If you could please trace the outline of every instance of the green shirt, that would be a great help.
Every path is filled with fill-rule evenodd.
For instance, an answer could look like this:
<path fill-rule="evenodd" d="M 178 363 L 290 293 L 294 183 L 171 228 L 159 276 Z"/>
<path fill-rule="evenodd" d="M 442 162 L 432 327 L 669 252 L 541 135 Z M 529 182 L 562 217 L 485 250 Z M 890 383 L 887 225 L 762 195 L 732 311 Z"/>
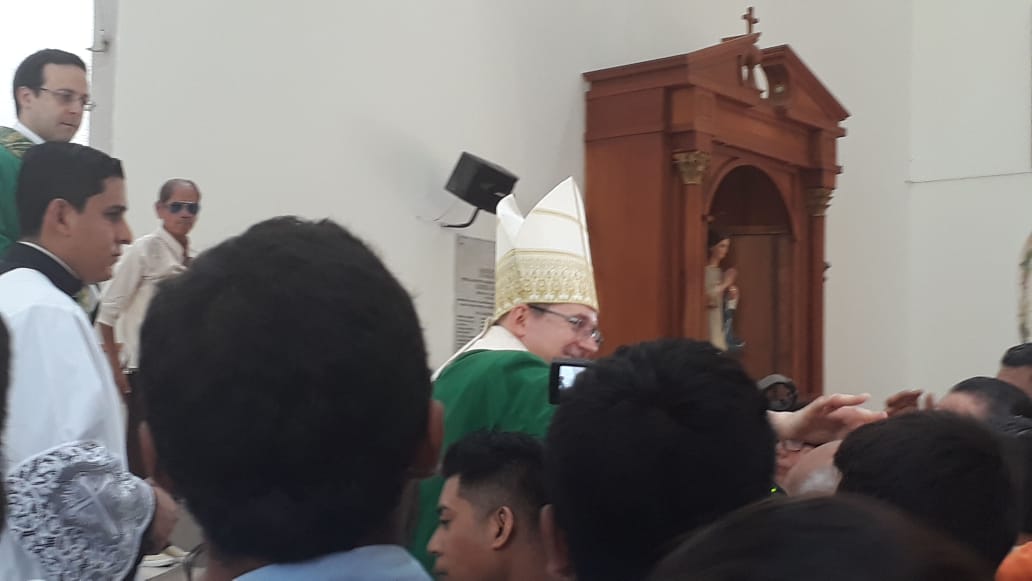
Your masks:
<path fill-rule="evenodd" d="M 18 175 L 20 171 L 22 162 L 21 158 L 25 151 L 33 146 L 32 142 L 22 134 L 13 129 L 5 127 L 0 127 L 0 255 L 2 255 L 11 244 L 19 238 L 19 223 L 15 196 L 17 187 Z"/>
<path fill-rule="evenodd" d="M 470 433 L 480 429 L 525 432 L 538 437 L 544 437 L 555 410 L 548 400 L 549 364 L 531 352 L 508 350 L 477 350 L 463 354 L 444 369 L 434 384 L 434 398 L 443 404 L 445 411 L 443 450 Z M 420 482 L 419 488 L 419 512 L 411 552 L 430 572 L 433 560 L 425 548 L 438 525 L 437 504 L 444 481 L 439 475 Z"/>

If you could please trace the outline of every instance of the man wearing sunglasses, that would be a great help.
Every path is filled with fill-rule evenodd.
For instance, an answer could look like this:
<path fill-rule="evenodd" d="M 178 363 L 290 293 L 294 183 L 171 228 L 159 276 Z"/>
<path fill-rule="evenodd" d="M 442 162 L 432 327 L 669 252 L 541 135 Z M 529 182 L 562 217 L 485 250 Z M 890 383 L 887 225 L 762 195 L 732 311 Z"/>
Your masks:
<path fill-rule="evenodd" d="M 484 331 L 447 361 L 435 374 L 434 398 L 442 402 L 446 411 L 444 449 L 475 430 L 518 431 L 543 438 L 555 410 L 548 398 L 549 363 L 556 358 L 587 359 L 595 354 L 603 341 L 598 326 L 598 306 L 582 199 L 576 183 L 571 177 L 552 189 L 524 219 L 511 195 L 503 199 L 497 207 L 498 224 L 496 237 L 495 312 Z M 439 476 L 420 483 L 419 518 L 411 550 L 430 571 L 433 560 L 426 547 L 438 524 L 436 509 L 443 482 Z"/>
<path fill-rule="evenodd" d="M 104 350 L 115 376 L 115 382 L 129 409 L 127 444 L 130 468 L 135 474 L 145 477 L 140 456 L 138 429 L 142 417 L 138 399 L 133 396 L 138 360 L 138 346 L 139 332 L 148 306 L 160 282 L 183 272 L 190 261 L 189 234 L 195 224 L 200 208 L 200 191 L 192 180 L 178 178 L 169 180 L 161 187 L 155 209 L 161 224 L 156 230 L 136 240 L 124 253 L 103 293 L 97 320 L 97 326 L 102 337 Z"/>
<path fill-rule="evenodd" d="M 30 146 L 50 141 L 67 142 L 74 137 L 82 121 L 84 113 L 92 108 L 93 104 L 89 99 L 86 66 L 82 59 L 71 53 L 55 49 L 45 49 L 30 55 L 16 68 L 12 90 L 17 117 L 13 128 L 0 127 L 0 254 L 20 237 L 15 194 L 22 156 Z"/>

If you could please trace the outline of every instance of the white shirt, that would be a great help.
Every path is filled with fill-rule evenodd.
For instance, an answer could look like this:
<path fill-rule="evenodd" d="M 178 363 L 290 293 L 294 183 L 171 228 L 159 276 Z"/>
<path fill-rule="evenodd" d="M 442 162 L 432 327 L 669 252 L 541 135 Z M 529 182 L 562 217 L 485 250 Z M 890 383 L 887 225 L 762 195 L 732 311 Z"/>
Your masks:
<path fill-rule="evenodd" d="M 124 253 L 116 267 L 112 278 L 103 291 L 97 322 L 113 327 L 117 341 L 123 343 L 122 362 L 127 369 L 136 369 L 138 365 L 138 352 L 139 332 L 149 304 L 157 288 L 157 284 L 165 279 L 183 272 L 187 255 L 183 247 L 163 226 L 159 229 L 136 240 Z"/>
<path fill-rule="evenodd" d="M 44 139 L 19 121 L 15 122 L 12 128 L 20 133 L 33 143 L 37 145 L 44 143 Z"/>
<path fill-rule="evenodd" d="M 82 308 L 70 297 L 58 289 L 39 271 L 19 267 L 0 276 L 0 312 L 10 332 L 11 359 L 7 425 L 3 435 L 4 453 L 1 467 L 5 474 L 14 466 L 29 457 L 68 441 L 93 440 L 106 447 L 124 468 L 126 464 L 124 426 L 119 399 L 111 371 Z M 0 581 L 21 581 L 45 576 L 33 559 L 9 535 L 0 533 Z"/>

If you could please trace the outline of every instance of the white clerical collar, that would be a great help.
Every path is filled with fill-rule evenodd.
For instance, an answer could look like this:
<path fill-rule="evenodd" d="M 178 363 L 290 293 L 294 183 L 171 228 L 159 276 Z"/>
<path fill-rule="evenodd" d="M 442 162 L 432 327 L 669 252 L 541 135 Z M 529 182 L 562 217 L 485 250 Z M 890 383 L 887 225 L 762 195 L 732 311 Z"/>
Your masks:
<path fill-rule="evenodd" d="M 54 254 L 45 248 L 35 243 L 26 241 L 18 241 L 18 243 L 31 247 L 43 253 L 52 259 L 60 265 L 74 277 L 78 280 L 82 278 L 62 260 Z"/>
<path fill-rule="evenodd" d="M 45 140 L 18 120 L 14 123 L 13 128 L 24 136 L 30 141 L 36 145 L 44 143 Z"/>

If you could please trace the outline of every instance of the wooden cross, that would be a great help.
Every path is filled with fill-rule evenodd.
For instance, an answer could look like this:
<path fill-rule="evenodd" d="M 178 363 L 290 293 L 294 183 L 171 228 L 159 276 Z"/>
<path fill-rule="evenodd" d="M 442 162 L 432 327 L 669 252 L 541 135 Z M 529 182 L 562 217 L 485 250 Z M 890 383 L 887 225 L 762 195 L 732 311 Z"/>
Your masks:
<path fill-rule="evenodd" d="M 745 14 L 743 14 L 741 18 L 747 22 L 747 34 L 752 34 L 754 25 L 758 23 L 760 20 L 754 17 L 754 7 L 750 6 Z"/>

